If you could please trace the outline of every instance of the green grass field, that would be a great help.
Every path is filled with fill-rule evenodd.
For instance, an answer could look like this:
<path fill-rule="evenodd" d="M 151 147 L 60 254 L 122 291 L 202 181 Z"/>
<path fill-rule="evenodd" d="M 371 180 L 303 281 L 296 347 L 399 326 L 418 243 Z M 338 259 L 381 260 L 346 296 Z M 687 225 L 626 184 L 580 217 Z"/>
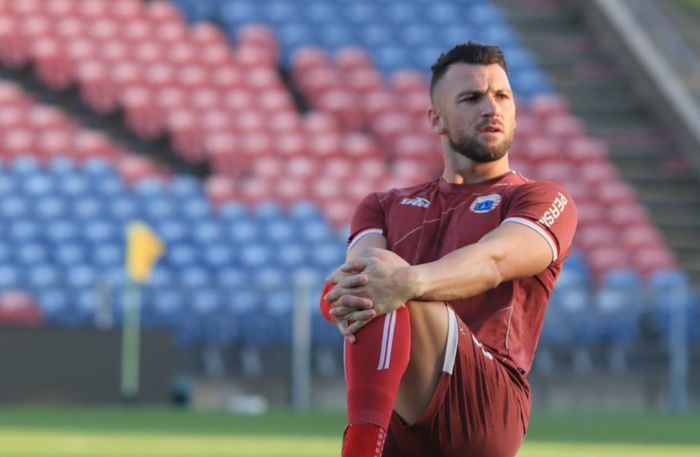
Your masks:
<path fill-rule="evenodd" d="M 344 419 L 338 415 L 320 414 L 300 415 L 278 412 L 259 417 L 250 417 L 163 409 L 79 408 L 2 408 L 0 412 L 0 457 L 149 457 L 154 456 L 187 457 L 231 456 L 238 457 L 307 457 L 339 455 L 339 441 Z M 597 457 L 700 456 L 700 415 L 681 416 L 616 414 L 587 414 L 565 415 L 534 415 L 526 442 L 518 456 L 525 457 L 565 457 L 592 456 Z"/>

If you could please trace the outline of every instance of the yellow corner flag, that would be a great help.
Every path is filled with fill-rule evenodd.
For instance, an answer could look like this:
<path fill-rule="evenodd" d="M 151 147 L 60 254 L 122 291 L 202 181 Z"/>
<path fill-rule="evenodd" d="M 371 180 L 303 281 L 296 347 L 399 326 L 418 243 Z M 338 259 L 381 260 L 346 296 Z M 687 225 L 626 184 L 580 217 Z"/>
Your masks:
<path fill-rule="evenodd" d="M 126 266 L 129 277 L 134 281 L 138 283 L 143 283 L 149 279 L 153 266 L 163 254 L 165 247 L 163 242 L 153 231 L 149 226 L 141 222 L 131 222 L 127 228 L 127 245 Z"/>

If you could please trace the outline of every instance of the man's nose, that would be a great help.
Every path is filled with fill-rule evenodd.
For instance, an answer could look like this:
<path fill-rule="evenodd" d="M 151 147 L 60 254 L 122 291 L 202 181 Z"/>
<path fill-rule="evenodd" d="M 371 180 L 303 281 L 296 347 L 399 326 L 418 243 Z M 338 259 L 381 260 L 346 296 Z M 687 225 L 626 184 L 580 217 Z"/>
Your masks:
<path fill-rule="evenodd" d="M 500 106 L 498 104 L 494 96 L 490 94 L 482 98 L 482 116 L 490 117 L 495 115 L 499 113 Z"/>

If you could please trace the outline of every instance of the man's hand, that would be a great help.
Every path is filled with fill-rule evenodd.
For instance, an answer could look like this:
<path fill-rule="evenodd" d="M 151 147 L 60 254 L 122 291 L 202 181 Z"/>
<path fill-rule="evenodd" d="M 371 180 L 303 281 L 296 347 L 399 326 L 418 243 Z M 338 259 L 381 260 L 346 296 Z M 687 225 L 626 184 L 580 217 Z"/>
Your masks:
<path fill-rule="evenodd" d="M 368 321 L 375 317 L 392 311 L 402 306 L 414 296 L 411 278 L 412 272 L 409 264 L 396 254 L 384 249 L 371 248 L 363 251 L 353 259 L 349 261 L 329 276 L 328 281 L 337 284 L 325 297 L 331 305 L 330 313 L 339 323 L 338 327 L 345 336 L 352 335 Z"/>

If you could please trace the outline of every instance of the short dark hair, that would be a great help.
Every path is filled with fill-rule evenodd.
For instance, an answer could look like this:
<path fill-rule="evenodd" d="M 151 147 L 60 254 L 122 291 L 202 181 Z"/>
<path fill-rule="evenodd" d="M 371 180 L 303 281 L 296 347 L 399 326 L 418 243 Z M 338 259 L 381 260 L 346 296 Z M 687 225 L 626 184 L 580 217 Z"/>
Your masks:
<path fill-rule="evenodd" d="M 466 43 L 462 43 L 455 46 L 447 52 L 441 54 L 431 68 L 432 74 L 430 85 L 430 93 L 432 94 L 435 86 L 451 65 L 458 63 L 488 65 L 493 64 L 497 64 L 502 67 L 507 75 L 508 72 L 504 54 L 501 48 L 495 45 L 489 45 L 471 41 Z"/>

